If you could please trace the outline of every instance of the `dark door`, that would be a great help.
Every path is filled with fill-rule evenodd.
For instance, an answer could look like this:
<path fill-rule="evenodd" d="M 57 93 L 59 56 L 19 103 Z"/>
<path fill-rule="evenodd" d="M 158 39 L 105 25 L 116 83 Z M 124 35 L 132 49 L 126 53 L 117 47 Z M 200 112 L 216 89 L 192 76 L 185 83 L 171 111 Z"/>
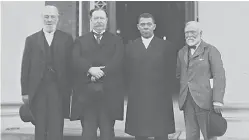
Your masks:
<path fill-rule="evenodd" d="M 156 21 L 156 25 L 155 36 L 161 38 L 165 38 L 174 44 L 177 50 L 183 47 L 185 43 L 184 38 L 185 15 L 185 2 L 178 2 L 156 1 L 144 1 L 140 2 L 134 1 L 117 1 L 116 4 L 116 18 L 117 28 L 120 32 L 119 34 L 123 39 L 125 44 L 132 40 L 134 40 L 141 36 L 137 28 L 138 18 L 140 14 L 145 13 L 149 13 L 153 15 Z M 177 95 L 179 87 L 179 81 L 175 79 L 176 80 L 171 82 L 176 83 L 175 86 L 176 91 L 174 91 L 174 95 Z M 171 62 L 174 63 L 176 62 Z"/>
<path fill-rule="evenodd" d="M 155 17 L 157 28 L 156 26 L 155 34 L 156 36 L 161 38 L 165 38 L 173 43 L 178 47 L 176 48 L 181 48 L 184 44 L 184 36 L 183 30 L 184 32 L 185 14 L 185 2 L 177 2 L 157 1 L 138 1 L 120 1 L 116 2 L 116 8 L 117 30 L 121 31 L 120 32 L 120 34 L 123 38 L 125 44 L 126 43 L 130 40 L 133 40 L 141 36 L 137 28 L 138 18 L 139 15 L 146 12 L 151 14 Z"/>

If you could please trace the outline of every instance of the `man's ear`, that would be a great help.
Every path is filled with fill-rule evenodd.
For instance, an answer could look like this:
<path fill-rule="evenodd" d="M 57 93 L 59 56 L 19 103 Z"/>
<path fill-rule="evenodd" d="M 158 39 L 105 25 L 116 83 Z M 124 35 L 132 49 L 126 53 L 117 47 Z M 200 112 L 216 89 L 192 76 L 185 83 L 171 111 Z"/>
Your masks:
<path fill-rule="evenodd" d="M 154 31 L 156 28 L 156 24 L 154 24 Z"/>
<path fill-rule="evenodd" d="M 137 25 L 137 29 L 140 30 L 140 27 L 138 23 Z"/>
<path fill-rule="evenodd" d="M 57 22 L 58 24 L 60 17 L 59 19 L 59 14 L 57 17 Z"/>

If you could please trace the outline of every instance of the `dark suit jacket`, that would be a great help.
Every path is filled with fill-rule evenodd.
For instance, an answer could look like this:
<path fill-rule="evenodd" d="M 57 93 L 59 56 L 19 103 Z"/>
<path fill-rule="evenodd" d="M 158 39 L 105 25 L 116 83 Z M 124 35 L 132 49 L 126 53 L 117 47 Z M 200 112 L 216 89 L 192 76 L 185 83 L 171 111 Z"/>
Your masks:
<path fill-rule="evenodd" d="M 209 109 L 213 106 L 213 102 L 219 102 L 223 103 L 223 97 L 224 97 L 226 81 L 225 76 L 225 71 L 223 67 L 223 61 L 222 63 L 220 52 L 213 46 L 202 41 L 200 45 L 192 57 L 190 57 L 189 64 L 189 68 L 187 67 L 188 61 L 188 46 L 184 46 L 178 53 L 177 64 L 177 77 L 180 78 L 180 85 L 179 106 L 182 110 L 187 95 L 188 89 L 189 89 L 194 100 L 199 107 L 205 109 Z M 213 77 L 213 88 L 211 90 L 210 81 Z"/>
<path fill-rule="evenodd" d="M 109 32 L 105 32 L 101 40 L 100 44 L 97 44 L 96 40 L 94 37 L 92 32 L 90 32 L 80 37 L 75 40 L 73 55 L 73 62 L 75 78 L 74 81 L 74 90 L 71 115 L 71 120 L 77 119 L 81 116 L 85 116 L 82 112 L 84 108 L 89 106 L 95 104 L 94 100 L 90 94 L 89 89 L 87 85 L 90 83 L 90 79 L 87 75 L 89 68 L 93 66 L 105 66 L 104 70 L 105 76 L 101 80 L 103 81 L 104 93 L 103 92 L 104 98 L 101 99 L 102 105 L 107 107 L 109 110 L 112 118 L 122 120 L 123 118 L 123 107 L 124 103 L 123 92 L 123 77 L 122 73 L 123 67 L 123 61 L 124 47 L 121 38 Z"/>
<path fill-rule="evenodd" d="M 45 69 L 46 62 L 45 61 L 46 58 L 44 44 L 45 40 L 42 29 L 41 31 L 35 33 L 31 35 L 26 38 L 25 47 L 22 61 L 21 72 L 21 83 L 22 95 L 29 95 L 30 102 L 32 103 L 33 98 L 36 93 L 38 88 L 41 83 Z M 70 56 L 73 43 L 73 39 L 72 36 L 66 33 L 56 29 L 54 36 L 54 64 L 55 68 L 58 79 L 59 91 L 62 96 L 64 101 L 64 112 L 65 117 L 69 116 L 69 111 L 70 105 L 69 107 L 70 92 L 71 88 L 69 78 L 70 80 L 70 71 L 69 66 L 70 62 Z"/>

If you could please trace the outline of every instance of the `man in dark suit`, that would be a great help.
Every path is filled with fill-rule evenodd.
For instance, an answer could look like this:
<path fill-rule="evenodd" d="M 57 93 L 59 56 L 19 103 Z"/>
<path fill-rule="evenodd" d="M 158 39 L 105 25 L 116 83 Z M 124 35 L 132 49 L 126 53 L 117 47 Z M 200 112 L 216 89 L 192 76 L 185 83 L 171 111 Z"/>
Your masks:
<path fill-rule="evenodd" d="M 122 120 L 123 118 L 124 101 L 123 92 L 123 59 L 124 47 L 121 38 L 107 31 L 106 32 L 107 20 L 107 13 L 102 9 L 94 9 L 90 11 L 90 18 L 93 29 L 92 31 L 76 39 L 73 51 L 73 60 L 75 79 L 74 91 L 72 105 L 71 116 L 71 120 L 80 119 L 83 127 L 83 139 L 90 140 L 97 140 L 97 129 L 100 128 L 100 140 L 110 140 L 114 139 L 114 129 L 113 129 L 115 120 Z"/>
<path fill-rule="evenodd" d="M 225 72 L 221 58 L 221 55 L 217 48 L 205 42 L 201 39 L 202 31 L 199 23 L 195 21 L 191 21 L 186 24 L 185 29 L 185 37 L 187 45 L 182 48 L 178 53 L 177 64 L 177 77 L 180 78 L 180 88 L 179 105 L 180 109 L 184 111 L 184 115 L 186 127 L 186 140 L 200 140 L 200 129 L 205 140 L 217 139 L 213 138 L 209 139 L 207 135 L 207 122 L 208 112 L 213 110 L 217 113 L 220 113 L 223 105 L 223 97 L 224 97 L 226 81 L 225 76 Z M 213 77 L 213 89 L 210 87 L 210 81 Z"/>
<path fill-rule="evenodd" d="M 126 46 L 125 57 L 125 72 L 126 84 L 128 95 L 127 115 L 126 116 L 125 132 L 131 135 L 135 136 L 135 140 L 145 140 L 149 137 L 153 137 L 157 140 L 168 140 L 168 134 L 175 132 L 175 126 L 173 108 L 172 97 L 172 93 L 174 85 L 172 82 L 174 78 L 175 72 L 176 53 L 171 43 L 162 39 L 155 37 L 153 32 L 156 27 L 155 21 L 152 15 L 148 13 L 144 13 L 139 16 L 137 26 L 142 36 Z"/>
<path fill-rule="evenodd" d="M 21 79 L 22 97 L 24 102 L 30 104 L 30 109 L 34 118 L 35 122 L 35 140 L 63 140 L 63 135 L 64 117 L 69 117 L 70 82 L 69 80 L 70 76 L 69 69 L 71 49 L 73 44 L 73 40 L 72 36 L 66 33 L 55 29 L 58 21 L 58 10 L 55 6 L 47 6 L 46 5 L 42 14 L 44 25 L 43 29 L 26 38 L 25 47 L 22 62 L 21 75 Z"/>

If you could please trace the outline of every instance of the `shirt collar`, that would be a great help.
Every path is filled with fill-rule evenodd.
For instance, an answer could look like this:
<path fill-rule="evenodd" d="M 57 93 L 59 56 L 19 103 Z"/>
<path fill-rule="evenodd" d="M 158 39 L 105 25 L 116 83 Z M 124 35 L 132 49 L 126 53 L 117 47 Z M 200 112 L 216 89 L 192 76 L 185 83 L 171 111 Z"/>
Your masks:
<path fill-rule="evenodd" d="M 44 34 L 47 35 L 54 35 L 55 31 L 54 31 L 50 33 L 47 32 L 43 29 Z"/>
<path fill-rule="evenodd" d="M 151 41 L 153 39 L 154 35 L 151 35 L 153 36 L 149 38 L 145 38 L 141 36 L 142 40 L 147 40 Z"/>
<path fill-rule="evenodd" d="M 104 30 L 100 33 L 99 33 L 93 29 L 93 32 L 97 34 L 102 34 L 106 31 Z"/>
<path fill-rule="evenodd" d="M 199 47 L 202 41 L 202 40 L 197 44 L 196 45 L 196 49 L 195 50 Z"/>

